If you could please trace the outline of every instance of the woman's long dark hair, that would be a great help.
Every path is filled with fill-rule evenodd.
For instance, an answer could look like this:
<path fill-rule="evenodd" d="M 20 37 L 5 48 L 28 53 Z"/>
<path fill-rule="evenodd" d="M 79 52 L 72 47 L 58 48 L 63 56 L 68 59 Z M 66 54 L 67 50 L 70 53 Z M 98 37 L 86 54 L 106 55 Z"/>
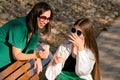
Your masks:
<path fill-rule="evenodd" d="M 96 58 L 96 62 L 92 72 L 93 80 L 100 80 L 100 74 L 99 61 L 98 47 L 97 46 L 95 34 L 95 29 L 89 19 L 85 18 L 80 18 L 82 19 L 77 20 L 74 25 L 75 26 L 79 26 L 82 31 L 84 36 L 85 36 L 85 47 L 89 48 L 94 54 L 95 58 Z"/>
<path fill-rule="evenodd" d="M 38 30 L 37 17 L 38 17 L 46 11 L 50 10 L 51 12 L 50 19 L 52 19 L 53 15 L 53 13 L 51 7 L 46 3 L 44 2 L 40 2 L 36 4 L 28 14 L 26 17 L 27 26 L 29 30 L 29 32 L 31 32 L 37 34 L 38 34 Z M 49 23 L 45 25 L 45 31 L 44 29 L 45 33 L 52 31 L 51 30 L 51 26 L 49 26 Z"/>

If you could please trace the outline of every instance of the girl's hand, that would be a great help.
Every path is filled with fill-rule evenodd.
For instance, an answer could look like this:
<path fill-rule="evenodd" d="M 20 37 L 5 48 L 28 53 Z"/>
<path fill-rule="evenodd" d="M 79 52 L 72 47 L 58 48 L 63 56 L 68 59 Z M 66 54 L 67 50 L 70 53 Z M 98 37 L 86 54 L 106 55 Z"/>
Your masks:
<path fill-rule="evenodd" d="M 62 55 L 56 55 L 53 59 L 52 64 L 53 66 L 59 63 L 62 63 L 65 59 L 65 55 L 61 54 Z"/>
<path fill-rule="evenodd" d="M 76 56 L 78 52 L 77 47 L 73 45 L 71 46 L 73 46 L 72 50 L 72 54 L 71 52 L 73 58 L 76 58 Z"/>
<path fill-rule="evenodd" d="M 84 35 L 83 37 L 81 33 L 81 36 L 78 36 L 72 33 L 70 33 L 72 34 L 68 36 L 70 37 L 69 41 L 73 43 L 73 46 L 76 46 L 79 51 L 80 51 L 84 49 Z"/>
<path fill-rule="evenodd" d="M 42 73 L 42 63 L 40 58 L 38 58 L 34 60 L 34 69 L 37 69 L 37 73 L 38 75 L 41 71 Z"/>

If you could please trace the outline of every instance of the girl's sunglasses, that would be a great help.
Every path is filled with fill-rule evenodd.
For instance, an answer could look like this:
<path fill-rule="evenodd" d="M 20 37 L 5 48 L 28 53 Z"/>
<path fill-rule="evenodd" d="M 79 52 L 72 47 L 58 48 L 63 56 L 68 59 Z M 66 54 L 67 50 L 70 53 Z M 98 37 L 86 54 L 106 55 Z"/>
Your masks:
<path fill-rule="evenodd" d="M 45 20 L 50 21 L 50 17 L 48 18 L 45 16 L 39 16 L 39 18 Z"/>
<path fill-rule="evenodd" d="M 74 29 L 76 28 L 72 28 L 71 31 L 72 33 L 76 33 L 77 31 L 77 35 L 80 36 L 82 32 L 79 30 Z"/>

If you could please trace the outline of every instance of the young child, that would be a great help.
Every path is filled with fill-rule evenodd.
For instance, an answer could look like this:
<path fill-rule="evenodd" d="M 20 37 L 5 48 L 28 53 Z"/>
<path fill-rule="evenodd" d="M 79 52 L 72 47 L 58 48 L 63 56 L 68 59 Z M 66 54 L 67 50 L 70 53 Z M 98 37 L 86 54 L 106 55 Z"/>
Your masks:
<path fill-rule="evenodd" d="M 74 25 L 74 27 L 72 27 L 71 32 L 69 36 L 69 39 L 62 44 L 60 45 L 55 54 L 53 58 L 49 64 L 46 70 L 46 72 L 45 74 L 47 79 L 50 80 L 83 80 L 100 80 L 99 62 L 99 58 L 97 44 L 96 42 L 94 29 L 92 24 L 89 19 L 85 18 L 84 18 L 77 20 Z"/>

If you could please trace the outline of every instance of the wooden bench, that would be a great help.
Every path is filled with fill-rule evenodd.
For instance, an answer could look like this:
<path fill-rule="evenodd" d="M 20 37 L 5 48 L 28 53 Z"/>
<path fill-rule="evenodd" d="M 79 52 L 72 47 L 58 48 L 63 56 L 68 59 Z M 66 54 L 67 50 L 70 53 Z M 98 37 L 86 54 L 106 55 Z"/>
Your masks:
<path fill-rule="evenodd" d="M 15 79 L 20 80 L 39 80 L 39 76 L 41 75 L 38 75 L 36 70 L 33 68 L 34 64 L 33 60 L 29 60 L 31 61 L 17 61 L 11 65 L 1 72 L 0 73 L 0 80 L 17 80 Z M 44 69 L 47 65 L 51 59 L 52 58 L 52 54 L 51 53 L 47 59 L 42 61 L 43 67 L 43 71 Z"/>

